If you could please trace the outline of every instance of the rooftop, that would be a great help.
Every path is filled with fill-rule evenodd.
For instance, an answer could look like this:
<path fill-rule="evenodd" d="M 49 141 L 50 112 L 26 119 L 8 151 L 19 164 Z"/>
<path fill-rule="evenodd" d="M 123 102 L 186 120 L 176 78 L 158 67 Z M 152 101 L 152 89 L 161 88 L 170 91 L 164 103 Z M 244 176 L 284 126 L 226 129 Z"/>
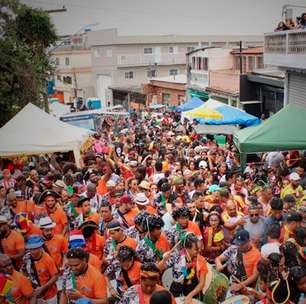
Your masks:
<path fill-rule="evenodd" d="M 172 83 L 185 84 L 187 83 L 187 76 L 184 74 L 178 74 L 180 75 L 160 77 L 155 77 L 149 80 L 152 81 L 168 82 Z"/>
<path fill-rule="evenodd" d="M 88 43 L 90 46 L 109 45 L 115 45 L 138 44 L 147 44 L 180 43 L 187 43 L 210 42 L 210 41 L 217 42 L 227 42 L 239 41 L 241 40 L 247 42 L 263 42 L 263 36 L 259 35 L 174 35 L 153 35 L 125 36 L 119 36 L 116 29 L 108 29 L 104 30 L 92 31 L 88 33 Z"/>

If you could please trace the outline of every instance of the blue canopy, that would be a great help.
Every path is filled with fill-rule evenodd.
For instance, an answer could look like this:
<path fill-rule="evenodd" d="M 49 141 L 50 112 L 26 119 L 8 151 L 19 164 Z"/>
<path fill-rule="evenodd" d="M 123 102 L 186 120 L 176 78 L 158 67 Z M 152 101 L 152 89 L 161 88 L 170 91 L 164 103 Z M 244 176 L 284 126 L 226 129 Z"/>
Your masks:
<path fill-rule="evenodd" d="M 200 106 L 203 105 L 203 101 L 197 97 L 193 97 L 193 98 L 184 104 L 181 105 L 177 107 L 177 111 L 178 111 L 182 112 L 191 110 Z"/>
<path fill-rule="evenodd" d="M 247 127 L 260 124 L 261 120 L 258 118 L 245 112 L 245 111 L 239 109 L 225 104 L 212 99 L 209 99 L 205 104 L 206 107 L 211 108 L 217 111 L 223 115 L 223 118 L 219 119 L 206 119 L 200 118 L 196 120 L 201 124 L 218 125 L 238 125 Z"/>

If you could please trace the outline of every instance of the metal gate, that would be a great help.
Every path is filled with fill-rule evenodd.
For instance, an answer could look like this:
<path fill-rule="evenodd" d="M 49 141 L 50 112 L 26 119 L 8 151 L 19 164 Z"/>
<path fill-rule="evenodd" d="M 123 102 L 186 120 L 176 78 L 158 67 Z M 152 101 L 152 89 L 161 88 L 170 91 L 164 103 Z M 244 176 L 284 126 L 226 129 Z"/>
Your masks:
<path fill-rule="evenodd" d="M 288 72 L 288 103 L 300 104 L 306 107 L 306 74 Z"/>

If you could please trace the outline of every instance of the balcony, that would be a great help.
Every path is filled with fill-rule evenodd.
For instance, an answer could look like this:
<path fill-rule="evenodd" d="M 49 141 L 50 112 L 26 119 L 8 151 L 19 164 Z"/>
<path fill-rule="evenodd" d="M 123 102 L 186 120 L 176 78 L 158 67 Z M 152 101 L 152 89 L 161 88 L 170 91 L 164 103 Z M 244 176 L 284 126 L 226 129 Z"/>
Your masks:
<path fill-rule="evenodd" d="M 210 71 L 209 74 L 209 81 L 208 90 L 212 92 L 218 92 L 232 95 L 233 96 L 239 96 L 240 88 L 240 75 L 239 71 L 233 70 L 220 70 L 216 71 Z"/>
<path fill-rule="evenodd" d="M 205 90 L 207 88 L 208 84 L 208 73 L 207 71 L 195 70 L 191 70 L 190 73 L 190 86 L 194 88 L 201 89 Z"/>
<path fill-rule="evenodd" d="M 264 64 L 276 66 L 284 68 L 302 69 L 306 69 L 306 29 L 301 29 L 299 30 L 294 30 L 278 32 L 271 33 L 265 34 L 264 51 Z"/>
<path fill-rule="evenodd" d="M 132 54 L 134 55 L 118 55 L 117 58 L 117 63 L 118 67 L 144 66 L 154 65 L 155 63 L 158 65 L 175 65 L 186 64 L 186 56 L 183 52 L 178 54 L 156 54 L 138 55 Z"/>

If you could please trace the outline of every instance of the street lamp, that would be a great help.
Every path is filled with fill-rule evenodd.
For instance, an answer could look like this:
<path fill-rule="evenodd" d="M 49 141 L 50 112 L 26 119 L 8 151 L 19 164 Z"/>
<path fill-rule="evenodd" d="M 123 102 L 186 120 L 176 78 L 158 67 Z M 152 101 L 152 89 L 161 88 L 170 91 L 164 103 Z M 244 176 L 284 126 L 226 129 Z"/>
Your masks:
<path fill-rule="evenodd" d="M 70 37 L 67 38 L 62 40 L 59 44 L 55 46 L 51 49 L 48 52 L 49 55 L 51 53 L 59 47 L 63 45 L 65 42 L 70 40 L 71 38 L 72 37 L 78 34 L 84 30 L 87 30 L 100 24 L 101 23 L 91 23 L 93 24 L 89 24 L 82 27 L 77 31 L 73 34 L 68 36 Z"/>

